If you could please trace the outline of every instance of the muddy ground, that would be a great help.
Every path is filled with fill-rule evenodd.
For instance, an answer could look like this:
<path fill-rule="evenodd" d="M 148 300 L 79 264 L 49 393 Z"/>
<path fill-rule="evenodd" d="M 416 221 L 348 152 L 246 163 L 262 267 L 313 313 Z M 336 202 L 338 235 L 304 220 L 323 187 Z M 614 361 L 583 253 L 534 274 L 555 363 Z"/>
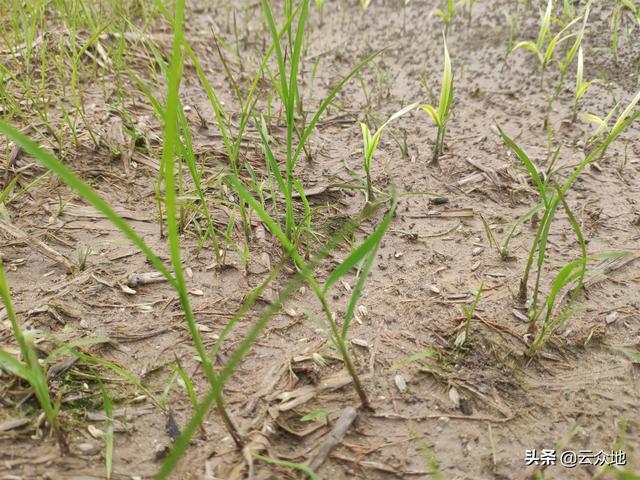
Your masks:
<path fill-rule="evenodd" d="M 400 194 L 398 208 L 360 302 L 366 309 L 351 328 L 352 350 L 374 410 L 361 410 L 346 436 L 317 471 L 320 478 L 434 478 L 453 479 L 524 479 L 534 471 L 524 463 L 526 449 L 625 450 L 630 471 L 640 473 L 640 424 L 640 369 L 620 349 L 637 350 L 640 337 L 640 228 L 640 136 L 637 123 L 580 177 L 567 199 L 582 228 L 591 253 L 627 251 L 632 254 L 592 281 L 577 302 L 581 308 L 533 359 L 525 357 L 527 325 L 513 314 L 516 293 L 534 231 L 527 221 L 512 242 L 509 259 L 503 260 L 487 239 L 481 215 L 501 243 L 515 221 L 538 199 L 524 169 L 496 133 L 498 124 L 542 166 L 550 151 L 544 121 L 547 96 L 557 75 L 551 68 L 541 91 L 536 60 L 523 49 L 505 58 L 513 18 L 519 17 L 516 38 L 533 39 L 537 32 L 537 5 L 526 11 L 521 2 L 476 2 L 470 23 L 462 12 L 447 33 L 455 77 L 455 101 L 444 154 L 437 165 L 430 164 L 435 128 L 421 111 L 403 117 L 384 135 L 374 162 L 374 181 L 381 190 L 393 185 Z M 118 231 L 51 175 L 8 206 L 11 224 L 30 235 L 26 242 L 2 233 L 2 254 L 21 324 L 48 332 L 39 346 L 46 353 L 58 342 L 95 337 L 108 338 L 109 344 L 82 348 L 128 369 L 153 395 L 162 396 L 177 357 L 194 379 L 198 394 L 206 393 L 207 381 L 198 366 L 175 292 L 163 282 L 137 288 L 134 295 L 121 289 L 130 274 L 153 270 L 143 257 Z M 304 100 L 310 110 L 349 69 L 368 54 L 384 48 L 384 52 L 340 93 L 311 139 L 312 160 L 301 159 L 297 172 L 318 211 L 313 225 L 322 240 L 365 206 L 362 194 L 334 186 L 352 180 L 350 169 L 361 174 L 361 136 L 356 120 L 382 121 L 407 103 L 436 100 L 442 69 L 441 20 L 433 14 L 434 2 L 411 1 L 404 12 L 398 2 L 373 2 L 365 16 L 356 2 L 326 2 L 322 23 L 315 11 L 311 14 L 304 65 Z M 17 407 L 27 389 L 5 374 L 0 375 L 0 424 L 27 417 L 20 427 L 0 430 L 0 478 L 104 478 L 104 448 L 87 427 L 105 428 L 98 415 L 103 405 L 95 377 L 99 371 L 117 407 L 113 478 L 152 478 L 171 443 L 168 417 L 181 429 L 193 414 L 189 398 L 177 382 L 169 388 L 166 413 L 151 402 L 148 395 L 109 371 L 77 362 L 51 383 L 54 393 L 61 392 L 62 420 L 72 454 L 62 457 L 53 438 L 38 438 L 33 401 Z M 359 403 L 340 362 L 312 319 L 321 309 L 307 289 L 301 289 L 268 326 L 225 389 L 231 413 L 243 433 L 253 439 L 267 421 L 273 427 L 264 438 L 269 456 L 301 463 L 311 459 L 344 409 Z M 159 163 L 161 129 L 145 96 L 125 77 L 127 119 L 120 118 L 111 95 L 117 93 L 114 73 L 102 72 L 100 81 L 84 78 L 85 103 L 98 131 L 109 132 L 113 123 L 133 121 L 147 141 L 126 154 L 112 155 L 107 147 L 68 147 L 64 160 L 110 202 L 163 258 L 168 258 L 157 220 L 153 184 Z M 255 219 L 248 269 L 243 266 L 238 251 L 229 247 L 227 269 L 217 269 L 210 246 L 199 249 L 196 234 L 190 229 L 182 236 L 184 263 L 194 273 L 189 282 L 198 324 L 209 347 L 247 295 L 280 259 L 280 247 Z M 231 2 L 220 5 L 190 5 L 186 31 L 206 71 L 230 112 L 238 109 L 211 37 L 211 29 L 228 42 L 229 65 L 246 86 L 268 41 L 258 2 L 234 9 Z M 609 2 L 600 2 L 591 14 L 585 45 L 585 76 L 604 80 L 587 91 L 579 110 L 604 115 L 618 100 L 626 104 L 639 87 L 638 27 L 620 41 L 617 63 L 610 54 Z M 245 478 L 248 467 L 213 411 L 174 474 L 174 478 Z M 212 110 L 193 68 L 187 64 L 182 90 L 197 150 L 213 177 L 225 161 Z M 560 165 L 573 165 L 584 158 L 584 144 L 594 126 L 580 119 L 572 123 L 573 69 L 551 116 Z M 579 256 L 579 248 L 564 211 L 559 213 L 550 238 L 551 263 L 542 280 L 546 292 L 558 266 Z M 85 270 L 71 274 L 33 246 L 36 238 L 75 263 L 81 248 L 92 249 Z M 469 303 L 482 282 L 484 286 L 465 350 L 451 347 L 464 320 L 461 306 Z M 273 294 L 268 291 L 228 340 L 217 359 L 220 366 Z M 313 397 L 286 411 L 281 395 L 309 385 L 322 386 L 334 381 L 342 387 L 317 391 Z M 544 479 L 590 479 L 599 471 L 591 465 L 572 468 L 552 466 L 544 470 Z M 23 171 L 22 185 L 45 172 L 19 151 L 3 182 Z M 253 127 L 242 154 L 257 172 L 264 172 L 264 161 Z M 254 478 L 297 478 L 293 470 L 254 461 Z M 144 62 L 140 43 L 132 39 L 127 57 L 146 80 L 155 81 Z M 332 300 L 339 317 L 346 307 L 355 276 L 335 288 Z M 165 24 L 157 18 L 150 37 L 166 53 L 172 40 Z M 220 226 L 238 217 L 216 202 L 221 194 L 212 187 L 212 207 Z M 17 351 L 3 311 L 0 339 L 4 349 Z M 325 409 L 331 421 L 300 422 L 301 415 Z M 361 227 L 358 238 L 373 229 L 382 212 Z M 422 192 L 436 192 L 450 201 L 442 206 Z M 346 246 L 332 254 L 330 265 L 347 255 Z M 282 140 L 284 131 L 274 119 L 271 134 Z M 239 26 L 237 52 L 232 17 L 235 9 Z M 402 362 L 421 352 L 433 352 L 417 361 Z M 264 95 L 256 108 L 267 108 Z"/>

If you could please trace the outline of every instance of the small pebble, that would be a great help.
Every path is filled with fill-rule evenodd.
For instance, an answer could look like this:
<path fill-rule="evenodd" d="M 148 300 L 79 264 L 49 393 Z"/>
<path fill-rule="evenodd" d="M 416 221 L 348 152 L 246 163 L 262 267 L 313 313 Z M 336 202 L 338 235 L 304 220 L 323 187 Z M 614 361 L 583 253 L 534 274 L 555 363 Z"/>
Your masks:
<path fill-rule="evenodd" d="M 403 393 L 407 390 L 407 386 L 406 381 L 402 375 L 398 374 L 396 374 L 394 378 L 394 382 L 397 388 L 400 393 Z"/>
<path fill-rule="evenodd" d="M 80 454 L 81 455 L 89 456 L 97 454 L 100 450 L 101 449 L 97 446 L 91 443 L 85 442 L 87 443 L 82 443 L 78 444 L 76 448 Z"/>
<path fill-rule="evenodd" d="M 619 315 L 617 311 L 613 311 L 606 316 L 605 319 L 606 324 L 611 324 L 616 321 Z"/>
<path fill-rule="evenodd" d="M 90 424 L 87 428 L 89 433 L 93 438 L 98 439 L 102 438 L 106 435 L 103 431 L 96 427 Z"/>

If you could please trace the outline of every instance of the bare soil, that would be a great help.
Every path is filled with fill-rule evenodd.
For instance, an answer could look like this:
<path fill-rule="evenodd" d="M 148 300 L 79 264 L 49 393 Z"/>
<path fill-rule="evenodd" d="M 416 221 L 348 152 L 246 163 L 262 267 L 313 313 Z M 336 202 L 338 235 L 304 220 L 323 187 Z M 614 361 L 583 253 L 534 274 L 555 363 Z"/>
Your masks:
<path fill-rule="evenodd" d="M 381 189 L 393 184 L 402 197 L 360 302 L 366 309 L 350 331 L 353 353 L 372 402 L 373 411 L 359 410 L 355 423 L 317 472 L 322 479 L 433 478 L 435 462 L 443 479 L 525 479 L 534 472 L 524 461 L 527 449 L 625 450 L 630 465 L 640 457 L 640 369 L 620 349 L 636 349 L 640 338 L 639 220 L 640 216 L 640 134 L 636 124 L 611 147 L 604 158 L 582 175 L 567 198 L 593 253 L 628 251 L 633 255 L 591 283 L 579 299 L 580 308 L 534 358 L 526 357 L 528 325 L 514 316 L 515 296 L 534 233 L 529 221 L 520 228 L 505 261 L 488 242 L 481 215 L 501 243 L 518 217 L 538 200 L 523 168 L 497 134 L 498 124 L 542 166 L 550 154 L 543 124 L 549 86 L 541 90 L 535 57 L 522 49 L 505 58 L 510 29 L 506 16 L 521 12 L 526 21 L 518 25 L 518 38 L 535 38 L 538 12 L 510 2 L 476 2 L 470 24 L 461 13 L 447 34 L 455 75 L 455 104 L 447 132 L 445 154 L 437 165 L 429 164 L 436 129 L 420 111 L 402 118 L 384 135 L 374 162 L 374 182 Z M 86 270 L 70 274 L 27 241 L 0 234 L 2 256 L 22 326 L 50 332 L 38 346 L 47 353 L 59 342 L 103 336 L 110 343 L 82 348 L 127 369 L 158 397 L 171 379 L 176 357 L 193 378 L 199 395 L 207 389 L 174 291 L 164 282 L 138 287 L 133 295 L 122 290 L 130 274 L 153 271 L 143 256 L 110 224 L 55 178 L 48 177 L 10 205 L 11 223 L 75 263 L 80 249 L 90 247 Z M 353 181 L 349 168 L 361 174 L 361 136 L 356 120 L 384 119 L 408 103 L 432 100 L 439 90 L 442 62 L 441 20 L 431 12 L 435 2 L 414 1 L 403 11 L 399 2 L 374 2 L 364 16 L 357 2 L 327 2 L 322 23 L 312 14 L 304 66 L 304 101 L 310 110 L 354 64 L 377 49 L 386 49 L 362 74 L 366 97 L 358 80 L 348 83 L 311 138 L 312 160 L 301 159 L 297 172 L 318 210 L 313 227 L 323 239 L 364 207 L 363 196 L 335 185 Z M 0 425 L 14 418 L 31 418 L 25 425 L 0 432 L 0 478 L 104 478 L 104 449 L 87 428 L 105 426 L 90 413 L 102 411 L 102 401 L 96 380 L 98 370 L 113 397 L 117 411 L 113 478 L 152 478 L 171 444 L 172 420 L 180 430 L 193 414 L 188 396 L 178 383 L 170 387 L 166 413 L 153 404 L 144 393 L 111 372 L 77 362 L 52 381 L 52 392 L 62 394 L 62 422 L 72 453 L 62 457 L 53 438 L 38 438 L 36 420 L 27 416 L 32 400 L 17 409 L 26 389 L 12 378 L 0 373 Z M 323 391 L 322 386 L 346 375 L 341 362 L 312 319 L 321 310 L 308 289 L 302 289 L 270 323 L 225 389 L 231 414 L 246 437 L 262 443 L 268 456 L 303 463 L 311 459 L 346 406 L 359 406 L 351 384 Z M 69 148 L 64 161 L 114 205 L 153 248 L 166 259 L 166 241 L 160 235 L 153 185 L 159 162 L 161 129 L 148 102 L 129 79 L 127 111 L 148 142 L 148 149 L 134 148 L 129 155 L 112 155 L 108 148 Z M 246 270 L 236 249 L 228 251 L 228 268 L 218 270 L 209 245 L 199 250 L 196 234 L 188 228 L 182 239 L 184 263 L 194 273 L 189 283 L 198 323 L 209 347 L 244 299 L 280 259 L 281 251 L 270 234 L 254 237 Z M 245 85 L 250 79 L 267 39 L 258 1 L 247 10 L 228 4 L 190 8 L 186 30 L 211 81 L 232 112 L 235 98 L 211 40 L 211 28 L 236 49 L 231 11 L 238 15 L 240 59 L 230 56 L 230 66 Z M 638 88 L 638 29 L 620 45 L 617 63 L 611 56 L 607 1 L 592 11 L 585 51 L 587 77 L 604 79 L 586 94 L 580 111 L 604 114 L 619 100 L 625 105 Z M 178 478 L 246 478 L 250 469 L 215 413 L 211 412 L 173 477 Z M 226 160 L 210 106 L 193 68 L 187 64 L 182 92 L 198 151 L 213 176 Z M 571 121 L 573 80 L 568 81 L 552 111 L 553 148 L 561 147 L 559 163 L 570 167 L 584 158 L 584 142 L 594 127 L 582 120 Z M 580 254 L 577 242 L 564 212 L 560 212 L 550 237 L 551 266 L 542 280 L 546 292 L 557 268 Z M 86 81 L 88 113 L 105 134 L 118 120 L 103 89 Z M 465 320 L 460 306 L 469 303 L 482 282 L 484 287 L 465 350 L 451 347 Z M 271 290 L 243 320 L 217 357 L 220 366 L 273 294 Z M 557 467 L 546 468 L 544 479 L 588 479 L 597 473 L 595 466 Z M 251 474 L 260 479 L 298 478 L 293 470 L 254 460 Z M 6 177 L 23 168 L 22 185 L 45 172 L 20 152 Z M 265 169 L 255 130 L 251 130 L 243 155 L 259 173 Z M 314 396 L 288 410 L 282 395 L 307 385 L 320 387 Z M 338 284 L 332 299 L 339 318 L 347 305 L 351 285 Z M 15 352 L 9 322 L 2 316 L 0 345 Z M 167 53 L 172 40 L 159 20 L 153 39 Z M 238 217 L 219 203 L 213 210 L 220 225 Z M 331 421 L 300 422 L 302 415 L 323 409 Z M 436 354 L 398 366 L 398 362 L 427 350 Z M 449 200 L 441 206 L 421 192 L 436 192 Z M 374 229 L 378 216 L 364 225 L 357 238 Z M 281 122 L 272 121 L 272 136 L 282 138 Z M 337 262 L 347 254 L 346 244 L 330 261 Z M 545 80 L 553 85 L 556 69 L 550 68 Z M 131 41 L 131 58 L 142 45 Z M 314 354 L 321 354 L 327 364 L 314 362 Z M 408 154 L 401 151 L 405 131 Z M 105 73 L 102 86 L 115 80 Z M 256 219 L 254 234 L 263 228 Z"/>

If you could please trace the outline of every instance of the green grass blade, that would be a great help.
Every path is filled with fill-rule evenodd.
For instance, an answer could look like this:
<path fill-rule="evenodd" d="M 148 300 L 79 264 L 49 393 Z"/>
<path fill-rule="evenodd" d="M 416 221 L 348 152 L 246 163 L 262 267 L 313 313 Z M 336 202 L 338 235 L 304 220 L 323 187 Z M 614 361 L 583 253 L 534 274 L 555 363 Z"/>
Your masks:
<path fill-rule="evenodd" d="M 6 371 L 11 374 L 19 377 L 31 384 L 33 380 L 31 371 L 21 362 L 12 355 L 5 351 L 0 349 L 0 367 Z"/>
<path fill-rule="evenodd" d="M 298 74 L 300 60 L 304 35 L 304 28 L 307 20 L 309 0 L 302 0 L 301 2 L 302 6 L 299 14 L 293 51 L 290 64 L 289 93 L 288 103 L 289 103 L 288 111 L 290 112 L 291 120 L 290 126 L 293 126 L 294 119 L 293 116 L 295 109 L 295 103 L 297 98 Z"/>
<path fill-rule="evenodd" d="M 52 365 L 54 361 L 64 354 L 69 352 L 69 350 L 88 346 L 109 343 L 111 340 L 105 337 L 94 337 L 90 338 L 83 338 L 66 341 L 60 346 L 55 349 L 46 357 L 46 365 Z"/>
<path fill-rule="evenodd" d="M 544 208 L 544 202 L 541 201 L 516 220 L 505 240 L 502 249 L 502 253 L 505 254 L 509 251 L 508 248 L 510 241 L 514 234 L 517 228 L 530 218 L 537 212 Z"/>
<path fill-rule="evenodd" d="M 391 221 L 395 207 L 395 202 L 392 207 L 383 220 L 370 236 L 365 239 L 363 243 L 358 246 L 344 261 L 339 264 L 329 276 L 325 282 L 323 289 L 325 293 L 329 291 L 332 286 L 341 278 L 359 264 L 366 256 L 377 248 L 377 246 L 384 235 Z"/>
<path fill-rule="evenodd" d="M 362 267 L 360 271 L 358 280 L 351 296 L 350 302 L 344 317 L 342 332 L 342 338 L 346 339 L 356 306 L 361 296 L 370 271 L 376 258 L 376 255 L 381 241 L 392 219 L 395 212 L 396 205 L 395 198 L 392 206 L 380 224 L 369 238 L 374 238 L 374 240 L 369 246 L 369 250 L 364 257 Z M 346 262 L 350 260 L 349 256 L 345 261 Z"/>
<path fill-rule="evenodd" d="M 205 398 L 201 401 L 192 418 L 186 426 L 156 476 L 157 479 L 165 479 L 169 476 L 186 450 L 193 435 L 204 419 L 220 390 L 226 381 L 233 373 L 250 347 L 258 336 L 264 329 L 270 320 L 281 308 L 288 298 L 296 292 L 305 280 L 313 279 L 311 275 L 312 271 L 335 247 L 337 243 L 347 232 L 341 230 L 338 234 L 334 235 L 325 247 L 311 263 L 309 268 L 304 273 L 301 269 L 280 292 L 276 300 L 266 308 L 235 350 L 230 356 L 219 376 L 220 380 L 219 384 L 211 388 Z M 233 178 L 229 181 L 235 189 L 260 216 L 264 220 L 269 218 L 262 208 L 240 184 L 238 180 Z M 252 301 L 258 297 L 261 290 L 257 289 L 245 303 L 233 318 L 239 319 L 250 308 Z M 278 239 L 285 242 L 289 242 L 285 235 L 272 221 Z M 376 209 L 369 208 L 363 217 L 365 218 Z"/>
<path fill-rule="evenodd" d="M 194 409 L 198 407 L 198 402 L 193 383 L 187 374 L 182 367 L 180 361 L 176 355 L 176 361 L 175 368 L 177 372 L 181 378 L 184 384 L 186 391 Z"/>
<path fill-rule="evenodd" d="M 289 97 L 289 89 L 287 83 L 285 61 L 280 42 L 280 39 L 269 0 L 262 0 L 263 9 L 271 35 L 275 50 L 280 80 L 280 89 L 279 91 L 283 104 L 287 105 L 287 100 Z"/>
<path fill-rule="evenodd" d="M 365 66 L 369 63 L 383 51 L 381 50 L 368 56 L 358 64 L 345 76 L 338 83 L 330 92 L 327 97 L 323 100 L 312 118 L 307 125 L 304 131 L 300 137 L 298 145 L 293 156 L 294 160 L 297 159 L 303 149 L 305 144 L 323 113 L 330 105 L 337 94 L 347 82 L 361 70 Z"/>
<path fill-rule="evenodd" d="M 583 40 L 590 12 L 590 1 L 585 8 L 585 12 L 583 15 L 583 23 L 581 29 L 578 33 L 574 42 L 574 43 L 565 56 L 565 60 L 563 62 L 561 66 L 561 71 L 567 70 L 574 58 L 579 49 L 581 49 L 582 40 Z"/>
<path fill-rule="evenodd" d="M 0 296 L 5 306 L 6 312 L 11 324 L 13 333 L 21 352 L 23 359 L 28 358 L 28 347 L 17 318 L 11 297 L 9 288 L 5 274 L 1 254 L 0 257 Z"/>
<path fill-rule="evenodd" d="M 203 87 L 208 97 L 214 112 L 227 154 L 231 160 L 235 158 L 233 155 L 233 145 L 229 137 L 230 135 L 226 123 L 226 114 L 219 100 L 200 63 L 190 45 L 185 41 L 184 47 L 186 52 L 193 64 L 201 84 Z"/>
<path fill-rule="evenodd" d="M 196 431 L 202 423 L 224 383 L 232 374 L 261 331 L 265 328 L 270 318 L 278 312 L 286 300 L 298 290 L 305 278 L 300 271 L 279 294 L 277 299 L 264 310 L 259 319 L 245 336 L 229 358 L 223 370 L 220 374 L 220 382 L 218 386 L 213 386 L 200 403 L 193 416 L 181 433 L 156 476 L 158 480 L 169 478 L 169 476 L 188 447 L 191 439 Z"/>
<path fill-rule="evenodd" d="M 528 50 L 538 55 L 538 51 L 536 46 L 533 42 L 527 41 L 521 41 L 516 44 L 511 48 L 511 52 L 521 48 L 524 49 Z"/>
<path fill-rule="evenodd" d="M 207 355 L 194 319 L 190 303 L 181 259 L 179 231 L 177 217 L 176 187 L 174 166 L 178 144 L 178 127 L 180 103 L 179 94 L 183 65 L 183 56 L 184 0 L 175 0 L 175 14 L 173 28 L 174 35 L 171 59 L 167 73 L 168 77 L 168 91 L 165 112 L 164 139 L 162 157 L 162 163 L 164 167 L 165 197 L 169 251 L 175 277 L 175 285 L 190 333 L 206 374 L 211 384 L 215 384 L 217 380 L 213 367 Z"/>
<path fill-rule="evenodd" d="M 106 420 L 105 445 L 105 458 L 106 478 L 111 479 L 113 468 L 114 435 L 113 406 L 112 402 L 107 392 L 102 383 L 100 383 L 100 389 L 102 393 L 103 403 Z"/>
<path fill-rule="evenodd" d="M 301 472 L 305 475 L 311 480 L 320 480 L 320 478 L 311 468 L 306 465 L 287 461 L 277 459 L 253 453 L 252 452 L 252 456 L 257 459 L 271 464 L 287 467 Z"/>
<path fill-rule="evenodd" d="M 281 173 L 280 168 L 276 160 L 270 145 L 270 140 L 266 124 L 264 117 L 261 117 L 261 121 L 256 123 L 262 140 L 264 153 L 267 161 L 267 165 L 270 171 L 276 179 L 276 182 L 282 194 L 286 196 L 285 201 L 292 202 L 291 196 L 287 195 L 288 191 L 284 180 Z"/>
<path fill-rule="evenodd" d="M 640 100 L 640 91 L 639 91 L 633 98 L 625 109 L 620 115 L 618 119 L 614 125 L 611 130 L 610 136 L 614 139 L 618 136 L 625 127 L 625 123 L 627 119 L 633 110 Z M 637 113 L 634 118 L 638 116 Z"/>
<path fill-rule="evenodd" d="M 269 230 L 278 240 L 284 248 L 287 254 L 290 255 L 300 270 L 306 275 L 311 275 L 303 259 L 297 252 L 295 247 L 273 219 L 266 212 L 261 206 L 241 184 L 233 177 L 230 181 L 238 195 L 256 212 L 262 221 Z"/>
<path fill-rule="evenodd" d="M 546 206 L 548 202 L 545 185 L 540 176 L 538 169 L 523 150 L 498 126 L 498 129 L 503 140 L 514 152 L 523 163 L 532 179 L 533 179 L 540 195 Z"/>
<path fill-rule="evenodd" d="M 382 131 L 387 125 L 393 121 L 409 112 L 414 110 L 420 106 L 419 102 L 418 102 L 407 105 L 390 116 L 385 122 L 385 123 L 378 128 L 378 131 Z"/>

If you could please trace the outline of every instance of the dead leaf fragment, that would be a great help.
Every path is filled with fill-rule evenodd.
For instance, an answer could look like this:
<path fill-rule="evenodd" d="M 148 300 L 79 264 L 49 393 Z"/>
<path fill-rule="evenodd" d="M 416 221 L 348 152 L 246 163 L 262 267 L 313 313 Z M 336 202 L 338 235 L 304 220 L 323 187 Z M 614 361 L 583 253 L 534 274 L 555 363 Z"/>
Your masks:
<path fill-rule="evenodd" d="M 522 313 L 520 310 L 514 309 L 513 308 L 512 313 L 518 320 L 520 320 L 524 322 L 529 322 L 529 319 L 526 314 Z"/>

